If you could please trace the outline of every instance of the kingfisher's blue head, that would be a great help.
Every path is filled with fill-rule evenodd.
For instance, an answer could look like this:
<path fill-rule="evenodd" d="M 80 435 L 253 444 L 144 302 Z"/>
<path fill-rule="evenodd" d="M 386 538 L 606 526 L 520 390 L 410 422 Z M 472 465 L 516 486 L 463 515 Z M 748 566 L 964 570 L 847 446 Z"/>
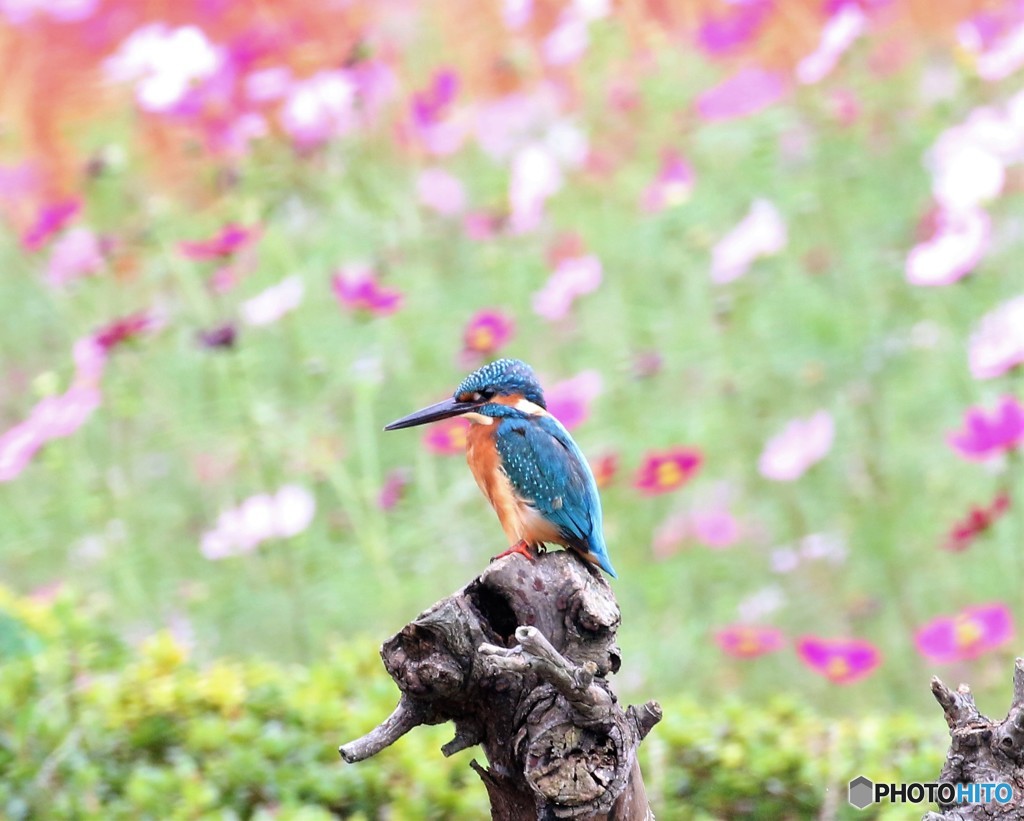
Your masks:
<path fill-rule="evenodd" d="M 386 425 L 385 431 L 415 426 L 442 419 L 474 412 L 493 415 L 523 400 L 540 409 L 546 408 L 543 392 L 531 367 L 522 361 L 513 359 L 499 359 L 480 368 L 465 378 L 456 389 L 451 398 L 422 409 Z"/>

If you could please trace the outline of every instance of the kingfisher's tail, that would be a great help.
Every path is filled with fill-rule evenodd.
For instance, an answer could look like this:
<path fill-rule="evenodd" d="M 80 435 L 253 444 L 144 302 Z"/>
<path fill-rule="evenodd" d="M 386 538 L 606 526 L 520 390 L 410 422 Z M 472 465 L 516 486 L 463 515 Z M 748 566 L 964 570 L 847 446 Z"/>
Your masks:
<path fill-rule="evenodd" d="M 610 561 L 606 547 L 603 542 L 603 539 L 598 539 L 591 537 L 586 551 L 583 555 L 590 562 L 597 565 L 609 575 L 614 578 L 617 578 L 617 574 Z"/>

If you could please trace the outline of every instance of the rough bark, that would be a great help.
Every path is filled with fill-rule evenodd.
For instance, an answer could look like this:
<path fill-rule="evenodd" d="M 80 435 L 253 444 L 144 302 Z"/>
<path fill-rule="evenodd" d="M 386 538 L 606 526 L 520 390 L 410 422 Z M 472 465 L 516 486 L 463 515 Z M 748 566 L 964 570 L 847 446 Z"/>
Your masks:
<path fill-rule="evenodd" d="M 367 736 L 338 748 L 345 762 L 354 763 L 376 754 L 418 725 L 453 721 L 455 737 L 441 749 L 446 756 L 480 743 L 490 766 L 471 763 L 484 782 L 491 804 L 492 818 L 499 821 L 529 819 L 605 819 L 612 821 L 653 820 L 636 756 L 638 745 L 662 716 L 656 701 L 622 710 L 606 679 L 620 668 L 620 654 L 614 640 L 621 616 L 611 589 L 598 572 L 569 551 L 544 553 L 532 562 L 516 554 L 495 562 L 465 587 L 428 609 L 382 645 L 380 656 L 402 694 L 394 713 Z"/>
<path fill-rule="evenodd" d="M 930 688 L 943 710 L 950 730 L 951 744 L 939 780 L 955 784 L 990 783 L 1009 783 L 1013 788 L 1013 799 L 1004 806 L 995 802 L 960 805 L 941 805 L 942 812 L 925 814 L 923 821 L 992 821 L 1024 818 L 1024 659 L 1018 658 L 1015 664 L 1013 683 L 1013 700 L 1006 719 L 995 721 L 979 713 L 969 686 L 962 684 L 954 692 L 935 676 Z"/>

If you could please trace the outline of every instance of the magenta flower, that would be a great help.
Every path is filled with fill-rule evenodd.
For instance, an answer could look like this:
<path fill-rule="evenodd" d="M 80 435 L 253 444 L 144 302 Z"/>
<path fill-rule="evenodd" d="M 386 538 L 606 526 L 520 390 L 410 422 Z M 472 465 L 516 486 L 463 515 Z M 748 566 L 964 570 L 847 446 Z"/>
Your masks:
<path fill-rule="evenodd" d="M 545 392 L 545 396 L 548 412 L 562 423 L 567 430 L 574 430 L 588 418 L 590 405 L 603 390 L 603 379 L 598 371 L 586 370 L 571 378 L 551 385 Z"/>
<path fill-rule="evenodd" d="M 48 284 L 54 287 L 62 287 L 79 278 L 96 274 L 103 268 L 104 258 L 100 241 L 92 231 L 83 227 L 76 227 L 69 230 L 53 244 L 45 275 Z"/>
<path fill-rule="evenodd" d="M 860 680 L 871 674 L 881 663 L 881 653 L 874 645 L 862 639 L 829 639 L 812 636 L 804 636 L 798 640 L 797 647 L 798 656 L 807 667 L 836 684 L 849 684 Z"/>
<path fill-rule="evenodd" d="M 796 67 L 796 77 L 802 84 L 811 84 L 819 82 L 831 72 L 842 55 L 865 30 L 867 26 L 867 19 L 863 11 L 854 3 L 847 3 L 842 6 L 837 13 L 832 16 L 822 30 L 819 44 L 815 51 L 801 60 Z"/>
<path fill-rule="evenodd" d="M 761 198 L 753 202 L 746 216 L 712 248 L 711 280 L 717 284 L 724 284 L 742 277 L 757 258 L 778 254 L 786 246 L 788 239 L 787 227 L 780 213 L 772 203 Z"/>
<path fill-rule="evenodd" d="M 448 171 L 440 168 L 427 168 L 420 172 L 417 179 L 416 188 L 419 201 L 425 206 L 442 216 L 451 217 L 457 216 L 464 211 L 467 203 L 467 196 L 462 182 Z"/>
<path fill-rule="evenodd" d="M 766 478 L 778 481 L 794 481 L 804 474 L 811 466 L 824 458 L 832 447 L 834 436 L 834 421 L 829 411 L 822 410 L 805 419 L 794 419 L 787 424 L 781 432 L 768 441 L 759 459 L 758 470 Z"/>
<path fill-rule="evenodd" d="M 232 256 L 238 251 L 254 242 L 260 236 L 260 229 L 255 226 L 243 226 L 233 223 L 228 223 L 216 234 L 209 239 L 196 241 L 183 241 L 179 243 L 179 250 L 184 256 L 197 261 L 204 261 L 221 259 Z"/>
<path fill-rule="evenodd" d="M 915 644 L 918 652 L 933 663 L 942 664 L 972 659 L 1012 641 L 1014 634 L 1013 616 L 1009 607 L 1002 602 L 968 607 L 954 615 L 939 617 L 922 626 L 915 634 Z"/>
<path fill-rule="evenodd" d="M 468 133 L 467 124 L 453 114 L 453 105 L 459 89 L 459 77 L 452 69 L 442 69 L 435 74 L 430 86 L 426 89 L 414 94 L 411 107 L 411 126 L 413 134 L 428 151 L 435 155 L 448 155 L 454 153 L 463 143 Z"/>
<path fill-rule="evenodd" d="M 697 43 L 704 52 L 713 57 L 721 56 L 735 51 L 753 40 L 756 36 L 766 16 L 772 9 L 772 0 L 751 0 L 747 2 L 731 4 L 728 10 L 717 16 L 704 15 L 697 33 Z"/>
<path fill-rule="evenodd" d="M 515 324 L 512 318 L 498 309 L 484 309 L 477 312 L 468 322 L 463 333 L 464 351 L 483 356 L 489 356 L 495 353 L 508 344 L 515 332 Z"/>
<path fill-rule="evenodd" d="M 999 376 L 1024 363 L 1024 294 L 1009 300 L 984 316 L 975 332 L 970 336 L 968 355 L 970 369 L 973 376 L 978 379 L 987 379 Z"/>
<path fill-rule="evenodd" d="M 694 173 L 688 162 L 682 157 L 674 152 L 666 152 L 658 176 L 646 190 L 642 199 L 643 210 L 647 212 L 658 212 L 685 203 L 692 193 L 694 182 Z"/>
<path fill-rule="evenodd" d="M 242 303 L 240 309 L 241 317 L 248 325 L 257 326 L 272 324 L 299 307 L 304 299 L 304 282 L 297 274 L 284 279 Z"/>
<path fill-rule="evenodd" d="M 708 122 L 714 122 L 750 116 L 759 112 L 780 100 L 787 91 L 786 83 L 778 73 L 755 67 L 748 67 L 741 70 L 716 86 L 702 93 L 697 99 L 696 106 L 699 116 Z"/>
<path fill-rule="evenodd" d="M 358 263 L 342 266 L 332 278 L 332 288 L 336 298 L 343 307 L 349 310 L 367 313 L 376 316 L 382 316 L 392 314 L 401 308 L 403 297 L 398 290 L 381 285 L 377 279 L 374 271 L 369 265 Z"/>
<path fill-rule="evenodd" d="M 77 197 L 46 204 L 41 207 L 33 224 L 23 233 L 21 238 L 22 244 L 27 250 L 34 251 L 43 247 L 49 240 L 63 229 L 80 212 L 82 205 L 81 201 Z"/>
<path fill-rule="evenodd" d="M 783 632 L 777 628 L 745 624 L 734 624 L 721 628 L 714 633 L 714 641 L 724 653 L 736 658 L 749 659 L 780 650 L 784 644 Z"/>
<path fill-rule="evenodd" d="M 703 455 L 697 448 L 684 446 L 675 446 L 662 451 L 655 451 L 648 453 L 634 478 L 634 486 L 646 495 L 656 495 L 676 490 L 691 480 L 699 470 L 703 463 Z"/>
<path fill-rule="evenodd" d="M 929 239 L 916 245 L 909 253 L 906 262 L 906 278 L 911 284 L 925 286 L 945 286 L 957 281 L 973 271 L 982 259 L 988 248 L 991 222 L 987 213 L 977 208 L 967 210 L 951 211 L 941 208 L 937 214 L 935 232 Z"/>
<path fill-rule="evenodd" d="M 128 341 L 156 328 L 157 320 L 150 314 L 143 312 L 124 316 L 111 321 L 97 331 L 93 337 L 96 343 L 105 351 L 109 351 Z"/>
<path fill-rule="evenodd" d="M 593 292 L 598 288 L 602 280 L 602 265 L 600 259 L 593 254 L 566 258 L 561 260 L 542 289 L 534 293 L 532 302 L 535 313 L 551 321 L 563 319 L 567 316 L 576 298 Z"/>
<path fill-rule="evenodd" d="M 244 554 L 253 550 L 265 540 L 291 538 L 305 531 L 313 520 L 316 508 L 315 498 L 309 490 L 299 485 L 285 485 L 275 494 L 258 494 L 249 498 L 236 508 L 228 509 L 221 513 L 214 528 L 203 533 L 200 545 L 201 555 L 210 560 L 218 560 Z"/>
<path fill-rule="evenodd" d="M 950 434 L 948 442 L 960 455 L 969 460 L 982 461 L 993 457 L 1024 444 L 1024 406 L 1013 396 L 1007 395 L 1002 398 L 998 407 L 990 416 L 980 407 L 971 407 L 966 411 L 964 419 L 964 429 Z"/>
<path fill-rule="evenodd" d="M 425 433 L 422 440 L 425 447 L 432 453 L 440 455 L 454 455 L 464 453 L 468 442 L 468 434 L 471 424 L 468 420 L 461 417 L 455 417 L 430 426 Z"/>

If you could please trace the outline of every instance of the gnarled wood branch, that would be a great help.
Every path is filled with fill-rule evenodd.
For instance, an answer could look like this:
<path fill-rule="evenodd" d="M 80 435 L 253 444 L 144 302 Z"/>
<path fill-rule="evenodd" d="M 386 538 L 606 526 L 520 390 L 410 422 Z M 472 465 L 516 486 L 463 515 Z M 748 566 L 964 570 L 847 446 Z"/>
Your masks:
<path fill-rule="evenodd" d="M 619 669 L 620 657 L 615 638 L 620 613 L 609 586 L 595 570 L 569 551 L 545 553 L 532 562 L 516 554 L 491 564 L 483 573 L 459 591 L 431 607 L 381 646 L 382 660 L 403 695 L 394 713 L 370 734 L 339 749 L 349 764 L 379 752 L 417 725 L 453 721 L 456 736 L 441 749 L 446 756 L 481 743 L 490 765 L 486 769 L 472 762 L 487 788 L 494 819 L 609 819 L 632 821 L 652 818 L 636 756 L 640 742 L 662 716 L 656 701 L 622 710 L 606 678 Z"/>

